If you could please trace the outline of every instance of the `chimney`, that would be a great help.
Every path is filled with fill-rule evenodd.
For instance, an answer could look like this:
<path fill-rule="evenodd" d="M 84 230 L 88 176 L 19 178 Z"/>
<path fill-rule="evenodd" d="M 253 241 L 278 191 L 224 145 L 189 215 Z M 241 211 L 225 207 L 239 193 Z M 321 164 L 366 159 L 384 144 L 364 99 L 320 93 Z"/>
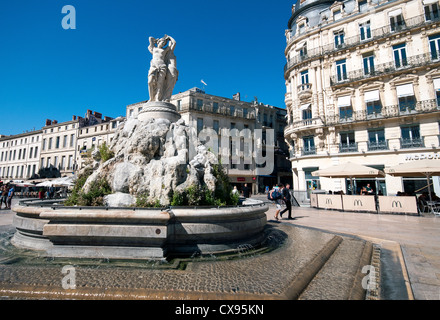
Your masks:
<path fill-rule="evenodd" d="M 53 124 L 57 124 L 59 122 L 57 120 L 53 120 L 52 123 Z"/>
<path fill-rule="evenodd" d="M 72 116 L 72 121 L 75 121 L 77 118 L 77 116 L 75 115 Z"/>
<path fill-rule="evenodd" d="M 49 119 L 46 119 L 46 126 L 50 126 L 52 123 L 53 122 Z"/>
<path fill-rule="evenodd" d="M 97 112 L 94 112 L 94 116 L 98 119 L 102 119 L 102 114 Z"/>

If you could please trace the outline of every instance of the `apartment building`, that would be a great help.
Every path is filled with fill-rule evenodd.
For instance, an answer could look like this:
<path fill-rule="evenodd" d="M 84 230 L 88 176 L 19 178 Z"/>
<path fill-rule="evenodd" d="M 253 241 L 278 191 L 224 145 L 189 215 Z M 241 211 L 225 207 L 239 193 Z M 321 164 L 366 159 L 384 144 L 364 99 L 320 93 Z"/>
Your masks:
<path fill-rule="evenodd" d="M 289 148 L 293 171 L 294 189 L 299 190 L 311 190 L 315 189 L 340 190 L 350 193 L 349 184 L 342 179 L 328 179 L 311 176 L 312 171 L 347 162 L 353 162 L 381 169 L 409 161 L 416 161 L 421 158 L 437 158 L 439 153 L 440 111 L 440 16 L 438 0 L 349 0 L 345 1 L 299 0 L 293 7 L 286 34 L 287 45 L 285 51 L 287 62 L 284 72 L 286 87 L 285 101 L 288 112 L 288 123 L 284 132 Z M 371 180 L 355 179 L 356 190 L 369 182 L 376 191 L 391 195 L 403 190 L 411 194 L 426 191 L 426 179 L 392 177 L 388 176 Z M 434 189 L 440 193 L 438 178 L 433 178 Z"/>
<path fill-rule="evenodd" d="M 38 176 L 40 158 L 42 135 L 42 130 L 36 130 L 11 136 L 4 136 L 0 137 L 0 178 L 3 180 L 14 180 L 22 179 L 22 180 L 34 178 Z"/>

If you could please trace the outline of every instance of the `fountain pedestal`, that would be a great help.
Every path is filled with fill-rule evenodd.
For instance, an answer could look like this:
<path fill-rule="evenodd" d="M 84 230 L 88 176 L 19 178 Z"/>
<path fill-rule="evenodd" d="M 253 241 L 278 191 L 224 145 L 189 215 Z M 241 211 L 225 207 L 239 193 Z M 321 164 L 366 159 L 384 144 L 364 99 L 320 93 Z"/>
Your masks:
<path fill-rule="evenodd" d="M 154 101 L 150 102 L 147 102 L 141 105 L 142 109 L 138 116 L 138 120 L 143 121 L 147 121 L 151 119 L 168 119 L 171 123 L 175 122 L 181 118 L 180 114 L 176 111 L 176 107 L 172 104 L 168 102 L 158 101 Z"/>

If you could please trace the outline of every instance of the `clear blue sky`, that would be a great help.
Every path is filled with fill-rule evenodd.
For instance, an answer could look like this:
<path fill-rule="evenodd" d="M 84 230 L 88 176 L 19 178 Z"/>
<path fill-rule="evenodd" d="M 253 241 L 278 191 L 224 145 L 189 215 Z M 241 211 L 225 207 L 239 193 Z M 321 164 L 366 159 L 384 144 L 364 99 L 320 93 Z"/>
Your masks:
<path fill-rule="evenodd" d="M 74 115 L 84 116 L 88 108 L 111 117 L 124 115 L 127 104 L 148 100 L 147 77 L 151 55 L 147 49 L 149 36 L 161 37 L 165 34 L 173 36 L 177 42 L 176 53 L 179 78 L 173 93 L 203 86 L 202 79 L 208 84 L 205 89 L 208 94 L 229 97 L 240 91 L 243 101 L 252 101 L 255 95 L 260 102 L 284 108 L 285 85 L 283 75 L 283 68 L 286 62 L 284 54 L 286 43 L 284 34 L 294 0 L 255 1 L 249 0 L 168 0 L 160 1 L 138 0 L 20 0 L 8 1 L 2 0 L 0 6 L 0 134 L 10 135 L 41 128 L 47 119 L 67 121 Z M 76 10 L 76 30 L 64 30 L 60 24 L 64 16 L 61 11 L 64 5 L 73 5 Z"/>

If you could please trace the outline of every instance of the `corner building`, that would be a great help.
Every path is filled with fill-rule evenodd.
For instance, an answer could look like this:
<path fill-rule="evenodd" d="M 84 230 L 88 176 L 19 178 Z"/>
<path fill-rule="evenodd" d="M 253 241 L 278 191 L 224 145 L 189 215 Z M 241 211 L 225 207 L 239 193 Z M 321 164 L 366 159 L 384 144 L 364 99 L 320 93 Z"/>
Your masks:
<path fill-rule="evenodd" d="M 440 84 L 440 5 L 438 0 L 350 0 L 337 2 L 322 0 L 299 0 L 293 7 L 286 34 L 287 45 L 285 51 L 287 62 L 284 72 L 286 91 L 285 102 L 288 115 L 288 123 L 284 132 L 284 136 L 289 146 L 295 190 L 310 192 L 314 189 L 350 192 L 348 181 L 343 179 L 328 179 L 311 176 L 313 171 L 348 162 L 366 165 L 380 169 L 423 158 L 439 158 Z M 376 192 L 380 191 L 385 195 L 394 195 L 400 190 L 414 195 L 426 191 L 426 179 L 387 177 L 372 179 L 355 179 L 356 191 L 369 182 Z M 432 182 L 436 193 L 440 194 L 438 178 L 434 177 Z"/>

